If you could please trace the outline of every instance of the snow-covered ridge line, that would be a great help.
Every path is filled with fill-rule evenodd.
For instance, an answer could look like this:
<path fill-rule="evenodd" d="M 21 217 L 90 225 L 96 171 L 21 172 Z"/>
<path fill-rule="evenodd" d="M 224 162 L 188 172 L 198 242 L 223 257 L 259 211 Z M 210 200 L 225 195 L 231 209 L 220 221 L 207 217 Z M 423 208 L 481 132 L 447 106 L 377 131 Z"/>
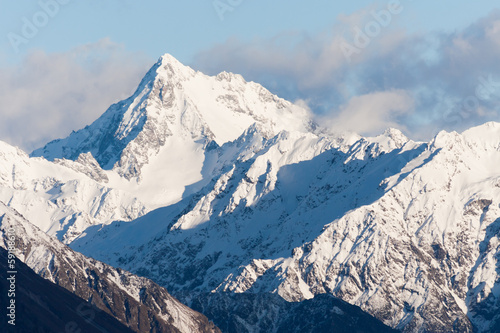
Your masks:
<path fill-rule="evenodd" d="M 473 330 L 471 322 L 487 331 L 495 322 L 482 323 L 486 315 L 483 295 L 494 297 L 498 279 L 493 259 L 498 251 L 494 232 L 500 213 L 500 174 L 497 167 L 500 162 L 500 150 L 493 137 L 500 138 L 500 125 L 490 123 L 462 134 L 441 132 L 430 143 L 412 142 L 393 129 L 376 138 L 362 138 L 351 145 L 339 145 L 317 135 L 284 132 L 268 141 L 252 130 L 238 140 L 213 150 L 221 166 L 219 176 L 192 197 L 178 203 L 146 215 L 132 223 L 122 223 L 118 232 L 108 227 L 79 239 L 72 244 L 74 248 L 153 279 L 175 292 L 183 293 L 189 290 L 244 293 L 274 292 L 291 301 L 299 301 L 323 293 L 330 293 L 359 306 L 391 326 L 411 332 L 415 329 L 439 330 L 455 323 L 465 331 Z M 144 237 L 135 237 L 141 228 L 149 229 Z M 190 272 L 181 275 L 172 272 Z M 447 308 L 440 305 L 446 300 Z"/>

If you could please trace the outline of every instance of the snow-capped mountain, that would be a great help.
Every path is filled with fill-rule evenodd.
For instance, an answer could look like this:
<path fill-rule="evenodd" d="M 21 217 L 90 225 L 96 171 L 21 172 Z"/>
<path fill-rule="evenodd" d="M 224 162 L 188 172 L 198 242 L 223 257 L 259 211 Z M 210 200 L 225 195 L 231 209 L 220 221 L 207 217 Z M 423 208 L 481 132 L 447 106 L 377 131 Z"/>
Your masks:
<path fill-rule="evenodd" d="M 500 124 L 489 123 L 461 134 L 442 132 L 429 143 L 419 143 L 406 139 L 399 131 L 391 130 L 376 138 L 361 139 L 351 145 L 338 145 L 312 134 L 282 132 L 273 138 L 265 139 L 256 131 L 246 132 L 242 137 L 215 150 L 219 157 L 221 174 L 196 194 L 176 204 L 152 212 L 130 223 L 118 223 L 99 229 L 89 229 L 86 236 L 75 241 L 71 246 L 89 255 L 148 277 L 175 292 L 204 291 L 247 293 L 276 292 L 289 301 L 300 301 L 324 293 L 330 293 L 360 307 L 393 327 L 407 331 L 438 331 L 452 327 L 459 331 L 472 331 L 472 323 L 481 331 L 489 331 L 499 323 L 495 313 L 499 284 L 498 258 L 499 254 L 500 182 Z"/>
<path fill-rule="evenodd" d="M 170 55 L 164 55 L 148 72 L 133 95 L 129 98 L 112 106 L 90 126 L 71 134 L 68 138 L 54 141 L 32 153 L 31 157 L 42 156 L 55 163 L 49 163 L 44 159 L 30 158 L 20 150 L 0 141 L 0 199 L 21 212 L 45 232 L 56 237 L 68 244 L 90 226 L 110 223 L 117 220 L 130 221 L 154 209 L 175 203 L 192 193 L 196 192 L 217 175 L 210 163 L 210 159 L 217 161 L 211 150 L 226 142 L 234 140 L 250 127 L 256 127 L 265 137 L 272 137 L 285 128 L 306 132 L 315 127 L 306 110 L 275 96 L 258 84 L 244 81 L 241 76 L 229 73 L 222 73 L 214 77 L 207 76 L 181 64 Z"/>
<path fill-rule="evenodd" d="M 332 135 L 317 129 L 306 110 L 278 98 L 254 82 L 245 82 L 240 76 L 224 72 L 213 78 L 194 71 L 167 55 L 154 64 L 132 97 L 112 106 L 91 125 L 28 155 L 6 145 L 0 145 L 2 164 L 0 168 L 0 200 L 19 211 L 43 230 L 67 242 L 73 249 L 111 265 L 151 279 L 191 305 L 195 296 L 213 292 L 219 294 L 279 294 L 285 301 L 301 302 L 326 293 L 358 306 L 390 326 L 407 332 L 490 332 L 500 327 L 500 170 L 500 123 L 488 123 L 460 134 L 442 132 L 429 142 L 414 142 L 393 128 L 376 137 L 365 138 L 355 135 Z M 208 300 L 201 308 L 208 313 L 225 312 Z M 257 330 L 249 321 L 241 329 L 249 332 Z"/>
<path fill-rule="evenodd" d="M 104 170 L 113 170 L 107 173 L 113 187 L 139 193 L 140 199 L 158 207 L 180 200 L 186 186 L 203 180 L 206 175 L 202 169 L 205 151 L 236 139 L 252 124 L 257 124 L 268 137 L 276 135 L 281 130 L 288 129 L 307 131 L 314 126 L 307 111 L 272 94 L 260 85 L 252 82 L 246 82 L 241 76 L 223 72 L 212 78 L 183 65 L 170 55 L 164 55 L 148 72 L 133 95 L 129 98 L 112 106 L 90 126 L 71 134 L 68 138 L 54 141 L 33 152 L 31 156 L 43 156 L 50 160 L 61 158 L 76 160 L 83 154 L 90 152 Z"/>

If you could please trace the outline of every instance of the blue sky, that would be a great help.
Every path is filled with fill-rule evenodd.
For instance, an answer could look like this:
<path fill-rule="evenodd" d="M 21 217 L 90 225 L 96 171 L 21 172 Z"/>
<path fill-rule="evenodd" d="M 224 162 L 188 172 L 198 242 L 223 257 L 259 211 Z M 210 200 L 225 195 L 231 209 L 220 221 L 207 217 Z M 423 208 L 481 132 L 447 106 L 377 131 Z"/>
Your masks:
<path fill-rule="evenodd" d="M 204 0 L 200 1 L 64 0 L 43 0 L 39 1 L 3 1 L 0 16 L 0 97 L 6 106 L 1 111 L 0 139 L 30 150 L 49 140 L 65 135 L 93 121 L 111 104 L 131 93 L 149 66 L 163 53 L 170 53 L 184 63 L 211 74 L 224 70 L 242 73 L 246 79 L 262 83 L 272 91 L 290 100 L 304 102 L 326 123 L 337 129 L 351 129 L 367 135 L 375 134 L 388 126 L 398 127 L 411 137 L 427 139 L 441 129 L 458 130 L 489 120 L 499 120 L 497 86 L 500 81 L 500 69 L 496 60 L 500 54 L 500 14 L 494 1 L 462 2 L 447 0 L 437 2 L 400 0 L 397 13 L 392 13 L 386 26 L 375 21 L 374 13 L 387 12 L 393 1 L 364 1 L 348 2 L 318 1 Z M 374 28 L 367 46 L 356 47 L 356 32 Z M 354 46 L 356 52 L 346 56 L 345 45 Z M 374 121 L 360 125 L 358 120 L 368 116 Z M 25 27 L 35 23 L 35 31 Z"/>
<path fill-rule="evenodd" d="M 284 32 L 293 31 L 313 34 L 327 30 L 336 23 L 339 15 L 349 15 L 369 6 L 382 8 L 389 2 L 360 0 L 353 2 L 316 1 L 308 2 L 293 0 L 283 0 L 267 1 L 259 0 L 183 1 L 147 0 L 143 1 L 127 0 L 89 0 L 83 1 L 67 0 L 67 4 L 61 5 L 57 15 L 27 44 L 22 44 L 20 54 L 13 51 L 7 38 L 2 38 L 0 44 L 5 61 L 14 62 L 19 61 L 21 56 L 37 48 L 49 52 L 62 52 L 83 44 L 93 43 L 103 38 L 108 38 L 114 42 L 124 45 L 127 50 L 141 52 L 154 59 L 167 52 L 172 54 L 182 62 L 189 63 L 199 51 L 234 37 L 246 40 L 257 38 L 267 38 Z M 451 31 L 465 27 L 478 18 L 487 14 L 499 4 L 494 1 L 466 2 L 460 3 L 450 0 L 438 1 L 421 1 L 399 0 L 406 9 L 399 18 L 401 26 L 411 31 L 429 31 L 436 30 Z M 0 17 L 2 36 L 6 36 L 9 32 L 20 33 L 23 24 L 22 17 L 32 19 L 33 15 L 43 8 L 38 1 L 4 1 Z M 223 12 L 221 20 L 216 7 L 220 3 L 229 5 Z M 42 1 L 49 4 L 50 0 Z"/>

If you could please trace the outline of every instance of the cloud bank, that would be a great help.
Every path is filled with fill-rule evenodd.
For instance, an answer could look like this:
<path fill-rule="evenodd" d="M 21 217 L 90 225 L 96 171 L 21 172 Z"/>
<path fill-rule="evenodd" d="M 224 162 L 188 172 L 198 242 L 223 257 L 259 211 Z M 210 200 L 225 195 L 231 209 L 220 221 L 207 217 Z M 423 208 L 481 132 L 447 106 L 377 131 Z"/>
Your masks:
<path fill-rule="evenodd" d="M 193 67 L 212 74 L 225 70 L 240 73 L 247 79 L 262 83 L 272 91 L 287 99 L 304 99 L 313 111 L 324 119 L 329 119 L 335 129 L 357 130 L 361 134 L 370 134 L 390 126 L 400 128 L 413 138 L 426 140 L 441 129 L 458 131 L 491 120 L 500 122 L 500 11 L 496 10 L 462 30 L 451 32 L 410 33 L 400 28 L 399 21 L 407 8 L 401 7 L 395 9 L 371 6 L 352 15 L 337 17 L 337 23 L 330 29 L 314 36 L 295 32 L 286 33 L 267 39 L 257 39 L 250 42 L 244 42 L 234 38 L 201 52 L 194 58 Z"/>
<path fill-rule="evenodd" d="M 123 47 L 108 40 L 104 39 L 96 43 L 81 46 L 64 53 L 49 54 L 39 51 L 31 52 L 16 68 L 0 69 L 0 98 L 3 106 L 0 110 L 0 140 L 19 146 L 29 152 L 51 140 L 68 135 L 71 131 L 81 128 L 90 123 L 103 113 L 111 104 L 127 97 L 134 91 L 151 62 L 143 56 L 126 52 Z"/>
<path fill-rule="evenodd" d="M 458 131 L 489 121 L 500 121 L 500 9 L 496 10 L 463 29 L 451 32 L 408 33 L 397 23 L 410 8 L 392 8 L 371 6 L 348 16 L 340 16 L 329 30 L 313 35 L 297 32 L 287 32 L 265 39 L 258 39 L 248 42 L 233 38 L 197 54 L 190 65 L 209 74 L 215 74 L 224 70 L 242 74 L 248 80 L 259 82 L 282 97 L 294 101 L 305 101 L 307 105 L 322 122 L 337 131 L 350 130 L 365 135 L 378 134 L 388 127 L 397 127 L 414 139 L 428 139 L 441 129 Z M 128 52 L 119 44 L 104 39 L 96 43 L 81 46 L 66 52 L 51 54 L 35 51 L 31 53 L 15 68 L 0 68 L 0 96 L 3 106 L 0 110 L 0 139 L 30 151 L 53 139 L 61 137 L 90 123 L 103 113 L 111 104 L 127 97 L 131 94 L 154 60 Z"/>
<path fill-rule="evenodd" d="M 320 123 L 336 131 L 351 131 L 357 133 L 364 133 L 368 135 L 374 135 L 379 134 L 389 127 L 402 127 L 397 122 L 395 118 L 399 116 L 404 115 L 412 111 L 414 106 L 414 102 L 412 97 L 402 90 L 395 90 L 381 92 L 371 93 L 351 98 L 347 104 L 339 107 L 339 112 L 333 116 L 320 116 L 321 120 Z"/>

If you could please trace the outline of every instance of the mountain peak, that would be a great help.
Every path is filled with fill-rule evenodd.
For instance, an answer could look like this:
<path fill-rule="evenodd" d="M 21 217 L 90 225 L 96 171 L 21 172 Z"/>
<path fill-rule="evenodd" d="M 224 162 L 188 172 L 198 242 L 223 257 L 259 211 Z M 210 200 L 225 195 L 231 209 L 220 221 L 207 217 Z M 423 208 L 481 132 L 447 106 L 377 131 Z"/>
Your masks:
<path fill-rule="evenodd" d="M 193 76 L 196 72 L 190 67 L 183 64 L 170 54 L 167 53 L 160 57 L 154 67 L 156 67 L 156 73 L 161 76 L 167 79 L 171 79 L 175 77 L 182 79 L 187 79 Z"/>
<path fill-rule="evenodd" d="M 75 160 L 83 153 L 90 152 L 103 169 L 114 170 L 121 176 L 129 180 L 133 178 L 140 180 L 141 170 L 143 166 L 148 164 L 163 151 L 163 147 L 169 147 L 177 140 L 181 140 L 187 145 L 201 145 L 194 150 L 204 150 L 212 140 L 219 145 L 235 140 L 252 124 L 257 123 L 263 131 L 272 136 L 283 130 L 307 132 L 312 130 L 308 111 L 276 96 L 257 83 L 245 81 L 241 75 L 223 72 L 216 76 L 209 76 L 184 65 L 170 54 L 164 54 L 152 67 L 144 77 L 135 93 L 127 99 L 111 106 L 103 115 L 92 124 L 72 134 L 66 139 L 52 141 L 44 147 L 33 152 L 31 156 L 43 156 L 50 160 L 61 158 Z"/>
<path fill-rule="evenodd" d="M 465 139 L 467 141 L 473 144 L 480 145 L 484 147 L 489 147 L 492 149 L 500 150 L 500 122 L 488 122 L 482 125 L 471 128 L 463 132 L 462 135 Z"/>
<path fill-rule="evenodd" d="M 383 134 L 384 135 L 388 137 L 402 137 L 406 138 L 406 137 L 402 132 L 402 131 L 396 128 L 390 127 L 386 129 Z"/>
<path fill-rule="evenodd" d="M 394 128 L 388 128 L 382 134 L 375 137 L 367 138 L 369 142 L 377 143 L 383 150 L 389 151 L 393 149 L 399 149 L 410 140 L 398 129 Z"/>
<path fill-rule="evenodd" d="M 168 53 L 166 53 L 159 58 L 159 62 L 166 64 L 168 63 L 173 64 L 184 66 L 181 62 L 177 60 L 174 56 Z"/>

